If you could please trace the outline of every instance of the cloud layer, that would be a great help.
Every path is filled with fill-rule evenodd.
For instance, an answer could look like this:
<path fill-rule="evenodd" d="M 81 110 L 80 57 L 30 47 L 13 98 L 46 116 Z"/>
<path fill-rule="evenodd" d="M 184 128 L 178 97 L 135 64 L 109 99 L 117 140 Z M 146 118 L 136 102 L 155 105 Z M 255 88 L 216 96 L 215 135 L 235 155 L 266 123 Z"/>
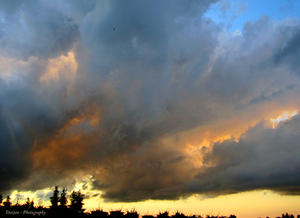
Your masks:
<path fill-rule="evenodd" d="M 92 188 L 102 192 L 101 197 L 108 201 L 141 201 L 149 199 L 177 199 L 195 194 L 218 195 L 260 189 L 269 189 L 285 194 L 299 194 L 299 130 L 299 115 L 274 127 L 268 122 L 286 112 L 299 111 L 299 38 L 300 20 L 290 18 L 280 21 L 273 21 L 266 17 L 245 23 L 243 30 L 230 33 L 203 15 L 215 1 L 166 1 L 162 2 L 144 1 L 121 2 L 117 1 L 89 1 L 85 3 L 78 1 L 15 1 L 1 2 L 0 43 L 1 56 L 0 83 L 0 192 L 8 192 L 12 190 L 36 190 L 57 186 L 74 187 L 75 181 L 92 175 Z"/>
<path fill-rule="evenodd" d="M 270 128 L 265 121 L 259 123 L 255 126 L 246 131 L 244 135 L 237 141 L 233 139 L 215 143 L 211 151 L 205 152 L 203 160 L 204 167 L 195 178 L 186 183 L 185 190 L 194 192 L 215 194 L 224 193 L 234 193 L 247 190 L 268 189 L 287 194 L 299 195 L 299 188 L 297 184 L 299 183 L 299 167 L 300 163 L 298 158 L 299 150 L 298 142 L 299 140 L 299 115 L 290 120 L 281 124 L 275 129 Z"/>

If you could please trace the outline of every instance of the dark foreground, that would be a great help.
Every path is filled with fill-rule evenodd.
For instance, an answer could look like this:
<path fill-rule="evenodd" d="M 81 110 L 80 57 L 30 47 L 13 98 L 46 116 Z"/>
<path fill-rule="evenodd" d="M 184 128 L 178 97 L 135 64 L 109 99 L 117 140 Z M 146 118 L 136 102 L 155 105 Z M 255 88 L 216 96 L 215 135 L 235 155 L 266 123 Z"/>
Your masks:
<path fill-rule="evenodd" d="M 60 207 L 55 208 L 39 207 L 34 207 L 30 208 L 26 207 L 19 205 L 21 206 L 13 206 L 9 207 L 0 206 L 0 217 L 57 217 L 61 216 L 72 217 L 87 217 L 110 218 L 238 218 L 232 214 L 228 216 L 220 215 L 208 215 L 204 216 L 198 215 L 186 215 L 182 213 L 178 212 L 172 215 L 167 211 L 160 213 L 156 215 L 140 215 L 137 211 L 133 210 L 124 212 L 121 210 L 116 210 L 107 212 L 100 209 L 91 210 L 87 212 L 83 211 L 75 211 L 69 208 L 65 207 L 64 208 Z M 286 213 L 279 216 L 275 218 L 300 218 L 300 215 L 295 216 L 291 214 Z"/>
<path fill-rule="evenodd" d="M 3 197 L 0 193 L 0 218 L 5 217 L 58 217 L 62 216 L 74 218 L 79 217 L 86 217 L 109 218 L 237 218 L 235 215 L 231 214 L 227 216 L 221 215 L 208 215 L 204 216 L 198 215 L 186 215 L 182 213 L 178 212 L 172 215 L 167 211 L 158 213 L 157 215 L 141 215 L 134 209 L 130 211 L 114 210 L 107 212 L 101 209 L 97 209 L 86 211 L 83 207 L 84 203 L 83 202 L 85 195 L 80 191 L 73 191 L 69 196 L 69 200 L 67 197 L 67 190 L 63 189 L 59 196 L 58 186 L 55 186 L 53 192 L 53 196 L 50 197 L 51 207 L 46 207 L 42 206 L 43 204 L 39 202 L 39 206 L 35 207 L 34 201 L 27 198 L 27 200 L 24 204 L 20 204 L 18 200 L 14 206 L 12 203 L 9 195 L 4 202 Z M 291 214 L 286 213 L 276 217 L 277 218 L 300 218 L 300 215 L 295 216 Z M 68 201 L 70 204 L 68 205 Z"/>

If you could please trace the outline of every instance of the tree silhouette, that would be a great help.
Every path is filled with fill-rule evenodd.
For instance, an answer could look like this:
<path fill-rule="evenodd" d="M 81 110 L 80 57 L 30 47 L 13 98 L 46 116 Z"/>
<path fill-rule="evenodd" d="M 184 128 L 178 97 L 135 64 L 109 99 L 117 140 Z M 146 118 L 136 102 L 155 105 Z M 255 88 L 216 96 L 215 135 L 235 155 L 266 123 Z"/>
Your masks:
<path fill-rule="evenodd" d="M 34 208 L 34 201 L 32 200 L 31 202 L 29 197 L 28 196 L 26 203 L 25 202 L 24 206 L 26 209 L 30 209 Z"/>
<path fill-rule="evenodd" d="M 62 191 L 62 192 L 58 200 L 60 204 L 61 209 L 62 208 L 66 208 L 68 206 L 66 206 L 68 201 L 66 196 L 67 194 L 67 189 L 64 188 Z"/>
<path fill-rule="evenodd" d="M 83 213 L 83 211 L 86 210 L 82 208 L 84 204 L 83 205 L 83 200 L 85 195 L 80 192 L 80 190 L 76 192 L 76 191 L 73 190 L 73 191 L 70 196 L 71 206 L 70 204 L 70 209 L 77 213 Z"/>
<path fill-rule="evenodd" d="M 11 205 L 10 196 L 7 196 L 6 200 L 3 204 L 5 208 L 10 208 Z"/>
<path fill-rule="evenodd" d="M 2 203 L 3 199 L 3 195 L 1 193 L 0 195 L 0 205 Z"/>
<path fill-rule="evenodd" d="M 55 186 L 55 188 L 53 192 L 53 196 L 51 197 L 50 198 L 51 204 L 50 208 L 54 210 L 57 209 L 59 200 L 58 193 L 59 193 L 58 188 L 58 186 Z"/>

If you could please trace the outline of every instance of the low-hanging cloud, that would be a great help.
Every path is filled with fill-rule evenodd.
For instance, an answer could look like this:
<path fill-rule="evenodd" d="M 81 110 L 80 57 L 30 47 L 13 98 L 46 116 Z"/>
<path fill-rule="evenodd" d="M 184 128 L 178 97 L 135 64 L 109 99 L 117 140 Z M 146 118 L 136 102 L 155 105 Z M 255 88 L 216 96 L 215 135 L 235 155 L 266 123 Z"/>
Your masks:
<path fill-rule="evenodd" d="M 78 180 L 92 175 L 91 189 L 102 191 L 101 197 L 108 201 L 141 201 L 149 199 L 178 199 L 195 193 L 216 195 L 258 189 L 269 189 L 286 194 L 298 194 L 299 184 L 297 173 L 299 150 L 296 143 L 299 137 L 297 116 L 273 129 L 260 120 L 273 118 L 286 110 L 299 111 L 299 64 L 296 57 L 298 53 L 299 20 L 272 21 L 266 17 L 245 23 L 243 30 L 240 34 L 230 34 L 204 14 L 215 1 L 166 1 L 162 2 L 144 1 L 119 2 L 115 1 L 90 1 L 85 5 L 80 1 L 66 1 L 64 5 L 59 1 L 15 1 L 14 3 L 2 2 L 1 17 L 0 48 L 3 53 L 1 61 L 15 64 L 6 67 L 6 72 L 0 72 L 0 123 L 1 173 L 0 192 L 8 192 L 12 190 L 36 190 L 57 186 L 72 188 Z M 237 134 L 238 140 L 215 141 L 230 134 Z M 202 143 L 213 139 L 211 146 Z M 238 137 L 243 131 L 245 136 Z M 245 132 L 248 127 L 257 124 Z M 228 124 L 228 128 L 219 128 Z"/>
<path fill-rule="evenodd" d="M 299 115 L 294 117 L 290 120 L 282 123 L 275 129 L 270 128 L 270 124 L 264 120 L 251 128 L 237 141 L 233 139 L 220 142 L 214 144 L 211 151 L 205 153 L 203 159 L 204 167 L 194 179 L 186 182 L 185 190 L 188 191 L 214 195 L 235 193 L 245 191 L 260 189 L 267 189 L 276 191 L 284 194 L 299 195 L 299 169 L 300 164 L 299 159 Z"/>

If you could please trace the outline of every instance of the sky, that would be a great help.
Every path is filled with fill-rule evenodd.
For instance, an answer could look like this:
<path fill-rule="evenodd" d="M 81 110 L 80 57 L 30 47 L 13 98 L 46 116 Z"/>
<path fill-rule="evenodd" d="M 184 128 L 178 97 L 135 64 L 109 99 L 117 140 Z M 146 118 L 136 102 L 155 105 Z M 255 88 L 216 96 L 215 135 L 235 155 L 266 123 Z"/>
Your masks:
<path fill-rule="evenodd" d="M 176 0 L 152 1 L 80 0 L 28 1 L 0 1 L 0 193 L 11 196 L 13 202 L 26 200 L 29 196 L 47 207 L 55 185 L 70 190 L 81 190 L 86 196 L 84 208 L 123 209 L 135 208 L 142 214 L 156 214 L 160 211 L 169 210 L 172 214 L 178 210 L 188 214 L 236 215 L 240 217 L 274 217 L 286 212 L 300 215 L 300 117 L 299 113 L 300 101 L 300 3 L 296 1 L 255 1 L 208 0 L 196 1 Z"/>

